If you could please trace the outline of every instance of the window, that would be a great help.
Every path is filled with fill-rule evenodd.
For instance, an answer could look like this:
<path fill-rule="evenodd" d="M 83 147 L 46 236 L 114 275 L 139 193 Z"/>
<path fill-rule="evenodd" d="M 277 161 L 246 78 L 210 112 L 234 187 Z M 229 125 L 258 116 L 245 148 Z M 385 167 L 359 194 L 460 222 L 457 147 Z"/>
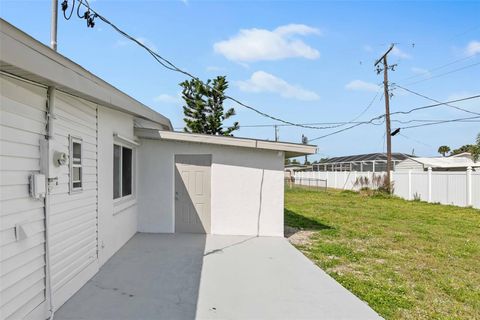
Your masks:
<path fill-rule="evenodd" d="M 70 159 L 69 163 L 70 175 L 70 193 L 80 191 L 82 190 L 83 183 L 82 168 L 82 139 L 71 136 L 69 136 L 69 147 Z"/>
<path fill-rule="evenodd" d="M 115 144 L 114 146 L 113 155 L 113 198 L 116 199 L 132 195 L 133 187 L 133 150 L 127 147 Z"/>

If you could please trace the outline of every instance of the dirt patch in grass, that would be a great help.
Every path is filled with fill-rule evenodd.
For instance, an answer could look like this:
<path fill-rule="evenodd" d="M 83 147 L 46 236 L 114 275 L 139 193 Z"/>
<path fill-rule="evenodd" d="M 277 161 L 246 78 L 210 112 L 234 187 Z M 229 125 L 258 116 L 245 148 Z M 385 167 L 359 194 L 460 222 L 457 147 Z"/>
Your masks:
<path fill-rule="evenodd" d="M 285 228 L 286 232 L 285 231 L 285 236 L 289 241 L 291 243 L 295 246 L 308 246 L 311 242 L 311 238 L 315 232 L 316 231 L 307 230 L 303 230 L 286 226 Z"/>

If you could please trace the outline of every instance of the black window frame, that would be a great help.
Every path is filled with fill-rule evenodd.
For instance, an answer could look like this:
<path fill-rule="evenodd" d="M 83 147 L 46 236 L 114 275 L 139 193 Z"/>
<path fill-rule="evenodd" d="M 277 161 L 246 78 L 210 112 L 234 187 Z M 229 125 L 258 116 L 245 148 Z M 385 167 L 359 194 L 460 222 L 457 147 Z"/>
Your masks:
<path fill-rule="evenodd" d="M 113 143 L 113 188 L 112 192 L 113 200 L 118 201 L 129 198 L 134 197 L 135 165 L 135 149 L 129 146 L 124 145 L 119 143 Z M 129 170 L 125 166 L 125 162 L 130 161 Z M 125 184 L 125 180 L 131 180 L 127 187 Z M 116 156 L 116 150 L 120 151 L 117 158 Z M 126 154 L 128 158 L 124 158 Z"/>

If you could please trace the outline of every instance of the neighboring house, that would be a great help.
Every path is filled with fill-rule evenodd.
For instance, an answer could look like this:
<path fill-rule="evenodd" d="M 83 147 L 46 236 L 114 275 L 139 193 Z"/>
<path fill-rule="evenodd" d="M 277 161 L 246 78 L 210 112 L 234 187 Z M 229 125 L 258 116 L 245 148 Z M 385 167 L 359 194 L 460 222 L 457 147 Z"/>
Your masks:
<path fill-rule="evenodd" d="M 386 171 L 387 156 L 386 153 L 372 153 L 370 154 L 364 154 L 329 158 L 324 160 L 317 164 L 313 164 L 313 171 L 347 171 L 370 172 L 381 172 Z M 392 169 L 395 170 L 397 164 L 405 159 L 414 158 L 414 156 L 402 153 L 392 153 Z"/>
<path fill-rule="evenodd" d="M 172 132 L 172 125 L 167 118 L 147 107 L 6 22 L 0 19 L 0 242 L 0 313 L 2 319 L 44 319 L 49 316 L 52 305 L 57 309 L 88 281 L 110 257 L 138 231 L 171 233 L 175 232 L 283 236 L 283 204 L 284 158 L 314 153 L 315 146 L 226 137 L 219 137 Z"/>
<path fill-rule="evenodd" d="M 405 171 L 409 170 L 416 171 L 427 171 L 429 167 L 434 171 L 466 171 L 468 167 L 470 167 L 475 170 L 480 170 L 480 161 L 474 162 L 469 152 L 447 157 L 420 157 L 407 159 L 397 164 L 396 171 Z"/>

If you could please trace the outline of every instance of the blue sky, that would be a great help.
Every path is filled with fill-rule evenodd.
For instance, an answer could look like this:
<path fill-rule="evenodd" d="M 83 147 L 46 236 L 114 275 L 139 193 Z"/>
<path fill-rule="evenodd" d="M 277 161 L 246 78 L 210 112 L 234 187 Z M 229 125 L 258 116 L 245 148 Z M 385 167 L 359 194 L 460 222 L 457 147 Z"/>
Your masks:
<path fill-rule="evenodd" d="M 391 81 L 438 100 L 444 101 L 480 94 L 480 64 L 480 34 L 480 2 L 387 1 L 383 2 L 272 1 L 120 1 L 91 0 L 92 7 L 123 29 L 181 67 L 205 79 L 225 74 L 230 82 L 229 94 L 269 114 L 298 123 L 350 121 L 358 116 L 375 96 L 382 78 L 374 72 L 373 63 L 392 42 L 396 43 L 396 51 L 390 55 L 389 62 L 399 64 L 390 75 Z M 170 118 L 176 128 L 183 126 L 179 83 L 186 78 L 161 67 L 139 47 L 130 43 L 99 20 L 91 30 L 75 15 L 67 22 L 59 12 L 58 51 L 132 96 Z M 447 144 L 453 148 L 473 141 L 480 128 L 480 122 L 462 122 L 404 130 L 393 138 L 393 151 L 428 156 L 435 155 L 439 145 Z M 384 125 L 364 125 L 317 141 L 319 154 L 311 158 L 384 151 Z M 0 1 L 0 16 L 47 45 L 49 41 L 50 1 Z M 438 107 L 392 118 L 398 120 L 437 119 L 441 120 L 468 117 L 473 115 L 446 107 Z M 397 89 L 391 101 L 392 112 L 432 104 L 428 100 Z M 299 142 L 302 134 L 312 139 L 335 130 L 317 130 L 292 127 L 279 127 L 280 140 Z M 271 124 L 275 123 L 239 106 L 233 105 L 238 113 L 235 118 L 242 125 Z M 268 139 L 274 139 L 274 128 L 243 127 L 235 135 Z M 384 112 L 384 102 L 379 94 L 372 105 L 358 120 L 367 120 Z M 455 104 L 480 114 L 480 99 Z M 406 126 L 394 121 L 391 127 Z M 440 69 L 435 68 L 458 61 Z"/>

